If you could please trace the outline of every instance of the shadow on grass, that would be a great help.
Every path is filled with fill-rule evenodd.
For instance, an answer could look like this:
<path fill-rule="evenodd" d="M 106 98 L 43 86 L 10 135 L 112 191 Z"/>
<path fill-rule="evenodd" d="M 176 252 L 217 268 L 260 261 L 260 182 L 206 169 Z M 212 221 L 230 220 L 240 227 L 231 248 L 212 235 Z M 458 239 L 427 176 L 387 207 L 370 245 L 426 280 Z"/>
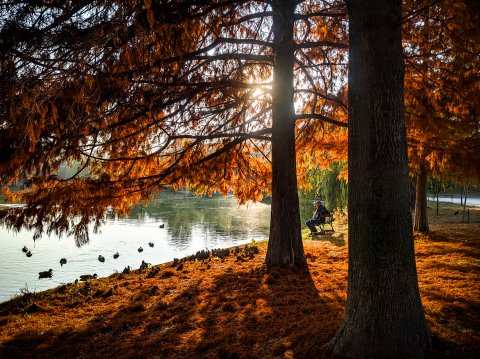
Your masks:
<path fill-rule="evenodd" d="M 478 343 L 478 334 L 480 331 L 480 326 L 478 322 L 480 315 L 480 302 L 476 299 L 467 299 L 445 293 L 444 290 L 432 290 L 422 290 L 422 296 L 435 304 L 426 309 L 426 313 L 429 318 L 430 325 L 432 329 L 432 340 L 434 349 L 428 358 L 478 358 L 480 354 L 480 347 Z M 461 347 L 457 344 L 461 342 Z"/>
<path fill-rule="evenodd" d="M 444 254 L 451 253 L 454 251 L 470 257 L 474 257 L 478 258 L 480 254 L 480 242 L 478 239 L 474 240 L 470 240 L 462 235 L 457 233 L 454 238 L 446 236 L 449 233 L 445 233 L 434 231 L 430 231 L 422 235 L 428 240 L 432 242 L 432 243 L 458 245 L 458 247 L 454 249 L 449 247 L 445 247 L 439 252 L 440 249 L 437 246 L 435 249 L 435 254 Z"/>
<path fill-rule="evenodd" d="M 323 241 L 331 243 L 337 247 L 341 247 L 346 245 L 346 234 L 344 233 L 338 233 L 337 235 L 333 235 L 335 234 L 331 232 L 326 232 L 325 234 L 313 236 L 314 237 L 309 237 L 313 240 L 318 241 Z"/>
<path fill-rule="evenodd" d="M 204 358 L 255 358 L 278 357 L 318 358 L 323 356 L 321 348 L 333 335 L 343 316 L 342 305 L 332 306 L 318 294 L 309 270 L 296 271 L 274 268 L 268 270 L 261 265 L 247 269 L 241 268 L 205 279 L 197 278 L 184 287 L 164 286 L 139 289 L 134 297 L 117 299 L 123 303 L 118 307 L 100 307 L 87 326 L 79 329 L 72 326 L 62 330 L 54 329 L 40 334 L 23 331 L 11 340 L 0 342 L 0 357 L 45 358 L 155 358 L 176 358 L 181 357 Z M 88 298 L 88 302 L 94 302 L 98 298 Z M 115 295 L 105 300 L 115 301 Z M 98 299 L 106 294 L 99 293 Z"/>

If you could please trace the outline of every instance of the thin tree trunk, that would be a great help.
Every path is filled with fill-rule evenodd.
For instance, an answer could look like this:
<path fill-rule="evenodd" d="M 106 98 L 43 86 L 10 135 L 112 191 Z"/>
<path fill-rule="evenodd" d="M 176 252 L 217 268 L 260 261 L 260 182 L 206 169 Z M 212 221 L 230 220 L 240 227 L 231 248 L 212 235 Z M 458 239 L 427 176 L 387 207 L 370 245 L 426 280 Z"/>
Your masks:
<path fill-rule="evenodd" d="M 468 187 L 462 187 L 462 192 L 464 192 L 465 193 L 463 205 L 462 218 L 462 223 L 465 223 L 466 210 L 466 206 L 468 191 Z M 467 221 L 468 224 L 469 220 L 469 218 Z"/>
<path fill-rule="evenodd" d="M 414 231 L 427 232 L 429 229 L 428 221 L 427 202 L 427 170 L 424 165 L 420 165 L 417 175 L 416 190 L 416 200 L 414 222 Z"/>
<path fill-rule="evenodd" d="M 295 1 L 284 1 L 278 0 L 272 2 L 273 17 L 274 51 L 274 81 L 272 91 L 272 196 L 270 232 L 266 258 L 266 263 L 270 265 L 288 267 L 300 267 L 306 264 L 301 236 L 301 231 L 296 171 L 295 132 L 293 90 L 294 43 L 293 38 L 293 22 L 295 6 Z"/>
<path fill-rule="evenodd" d="M 409 202 L 407 151 L 403 99 L 403 57 L 401 43 L 401 0 L 369 0 L 361 1 L 347 0 L 350 21 L 349 78 L 349 152 L 348 156 L 349 178 L 349 262 L 346 316 L 331 343 L 332 355 L 339 358 L 423 358 L 430 347 L 430 339 L 420 299 L 414 254 L 411 212 Z"/>
<path fill-rule="evenodd" d="M 409 182 L 410 194 L 410 204 L 411 210 L 414 210 L 415 206 L 416 198 L 416 179 L 413 177 L 411 177 Z"/>

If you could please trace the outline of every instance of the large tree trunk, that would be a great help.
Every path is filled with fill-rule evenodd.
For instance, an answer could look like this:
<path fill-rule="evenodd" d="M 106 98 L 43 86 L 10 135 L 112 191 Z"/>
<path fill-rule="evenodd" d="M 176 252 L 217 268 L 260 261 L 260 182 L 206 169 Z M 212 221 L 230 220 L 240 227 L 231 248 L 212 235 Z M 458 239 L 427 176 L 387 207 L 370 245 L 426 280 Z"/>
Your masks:
<path fill-rule="evenodd" d="M 333 357 L 360 358 L 424 358 L 430 346 L 430 339 L 420 299 L 415 262 L 409 192 L 406 139 L 403 97 L 403 59 L 401 41 L 401 0 L 371 0 L 357 1 L 351 0 L 347 2 L 350 22 L 349 79 L 349 153 L 348 163 L 349 173 L 349 265 L 346 316 L 331 343 Z"/>
<path fill-rule="evenodd" d="M 293 76 L 294 54 L 293 29 L 293 18 L 295 7 L 295 1 L 285 1 L 277 0 L 272 3 L 273 16 L 274 52 L 274 78 L 272 94 L 272 196 L 270 233 L 266 259 L 266 264 L 271 265 L 289 267 L 298 267 L 306 264 L 301 236 L 300 220 L 296 173 L 295 132 L 293 93 Z"/>
<path fill-rule="evenodd" d="M 414 230 L 422 232 L 425 232 L 429 230 L 428 220 L 427 205 L 427 170 L 425 165 L 420 165 L 417 175 L 416 186 L 416 198 L 415 207 L 414 226 Z"/>

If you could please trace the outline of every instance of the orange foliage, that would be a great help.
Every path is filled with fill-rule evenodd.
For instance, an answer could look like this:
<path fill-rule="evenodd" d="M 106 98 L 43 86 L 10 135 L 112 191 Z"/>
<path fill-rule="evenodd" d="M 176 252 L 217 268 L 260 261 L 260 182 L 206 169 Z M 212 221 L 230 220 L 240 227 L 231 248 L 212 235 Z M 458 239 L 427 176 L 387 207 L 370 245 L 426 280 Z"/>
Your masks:
<path fill-rule="evenodd" d="M 412 15 L 404 27 L 404 44 L 407 61 L 405 80 L 406 107 L 409 148 L 409 157 L 413 168 L 423 164 L 436 174 L 445 174 L 462 182 L 478 183 L 480 179 L 480 159 L 478 150 L 480 143 L 478 98 L 480 94 L 480 65 L 478 54 L 480 52 L 478 23 L 480 19 L 478 7 L 464 1 L 440 2 L 428 6 L 423 2 L 406 2 L 406 8 Z"/>
<path fill-rule="evenodd" d="M 80 244 L 88 241 L 87 224 L 92 220 L 100 224 L 106 207 L 113 206 L 119 214 L 126 214 L 132 204 L 149 199 L 165 188 L 187 188 L 199 193 L 234 192 L 241 202 L 260 199 L 271 192 L 272 72 L 274 53 L 271 36 L 271 13 L 267 4 L 247 2 L 208 2 L 116 1 L 108 2 L 92 0 L 81 3 L 76 11 L 91 14 L 88 23 L 80 16 L 66 23 L 50 17 L 55 10 L 70 19 L 72 10 L 55 2 L 49 4 L 51 11 L 42 11 L 44 4 L 35 2 L 1 8 L 6 19 L 16 14 L 16 21 L 3 24 L 0 35 L 14 49 L 0 57 L 1 85 L 0 170 L 0 185 L 23 184 L 25 189 L 15 198 L 27 204 L 26 210 L 3 211 L 0 215 L 11 226 L 58 232 L 72 230 Z M 426 162 L 434 172 L 451 174 L 461 179 L 480 179 L 478 112 L 479 83 L 478 13 L 463 2 L 427 4 L 423 1 L 407 1 L 405 5 L 404 46 L 408 61 L 405 75 L 409 157 L 413 167 Z M 297 173 L 299 187 L 308 186 L 304 178 L 309 168 L 317 166 L 324 168 L 347 157 L 347 36 L 345 4 L 341 1 L 308 1 L 296 5 L 294 87 L 296 105 Z M 78 163 L 78 175 L 67 181 L 57 176 L 60 164 Z M 35 27 L 36 22 L 52 26 Z"/>
<path fill-rule="evenodd" d="M 197 193 L 234 193 L 242 204 L 271 193 L 272 71 L 275 50 L 271 38 L 272 17 L 267 4 L 242 1 L 231 4 L 227 2 L 101 1 L 84 1 L 73 10 L 59 2 L 45 4 L 32 1 L 0 8 L 3 18 L 16 20 L 2 23 L 0 35 L 13 48 L 0 59 L 2 82 L 0 145 L 0 185 L 21 184 L 24 188 L 18 195 L 27 208 L 1 212 L 1 216 L 10 227 L 35 229 L 38 236 L 44 231 L 74 233 L 79 244 L 88 242 L 87 224 L 92 221 L 100 225 L 106 207 L 111 206 L 121 215 L 128 213 L 130 205 L 147 200 L 167 187 L 174 189 L 187 188 Z M 305 1 L 297 7 L 298 20 L 295 26 L 296 61 L 295 66 L 295 95 L 303 120 L 321 113 L 326 125 L 317 120 L 298 121 L 299 178 L 301 182 L 307 166 L 327 163 L 345 155 L 346 134 L 329 123 L 346 124 L 345 86 L 347 37 L 344 2 L 333 0 L 328 2 Z M 58 178 L 59 165 L 66 163 L 78 165 L 78 173 L 70 179 Z"/>

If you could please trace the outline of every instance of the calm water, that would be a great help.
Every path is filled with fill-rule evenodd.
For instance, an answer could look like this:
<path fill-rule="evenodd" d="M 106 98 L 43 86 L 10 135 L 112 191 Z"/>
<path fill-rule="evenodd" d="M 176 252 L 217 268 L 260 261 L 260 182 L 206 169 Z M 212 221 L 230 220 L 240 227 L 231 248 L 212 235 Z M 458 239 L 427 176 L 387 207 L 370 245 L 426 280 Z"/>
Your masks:
<path fill-rule="evenodd" d="M 175 194 L 162 194 L 158 201 L 153 201 L 147 208 L 134 210 L 129 218 L 109 219 L 98 234 L 91 233 L 90 242 L 78 249 L 73 238 L 44 237 L 34 242 L 32 238 L 32 233 L 27 231 L 16 232 L 8 231 L 0 224 L 0 301 L 8 300 L 12 295 L 19 293 L 21 288 L 27 287 L 29 291 L 40 291 L 65 283 L 72 282 L 82 274 L 96 274 L 100 277 L 109 275 L 117 271 L 121 271 L 128 265 L 135 269 L 139 267 L 142 260 L 155 264 L 162 263 L 194 253 L 199 250 L 230 246 L 267 239 L 269 227 L 270 205 L 262 203 L 239 207 L 234 197 L 197 198 L 187 193 Z M 53 278 L 45 279 L 38 279 L 38 272 L 48 270 L 53 269 Z M 21 250 L 25 245 L 34 253 L 29 259 Z M 61 267 L 59 260 L 64 257 L 69 261 Z M 103 255 L 106 259 L 104 263 L 98 261 L 98 255 Z M 113 254 L 118 251 L 121 256 L 117 259 L 113 259 Z M 140 246 L 144 249 L 142 253 L 137 252 Z M 149 242 L 155 243 L 153 248 L 149 246 Z M 159 228 L 162 223 L 165 228 Z"/>

